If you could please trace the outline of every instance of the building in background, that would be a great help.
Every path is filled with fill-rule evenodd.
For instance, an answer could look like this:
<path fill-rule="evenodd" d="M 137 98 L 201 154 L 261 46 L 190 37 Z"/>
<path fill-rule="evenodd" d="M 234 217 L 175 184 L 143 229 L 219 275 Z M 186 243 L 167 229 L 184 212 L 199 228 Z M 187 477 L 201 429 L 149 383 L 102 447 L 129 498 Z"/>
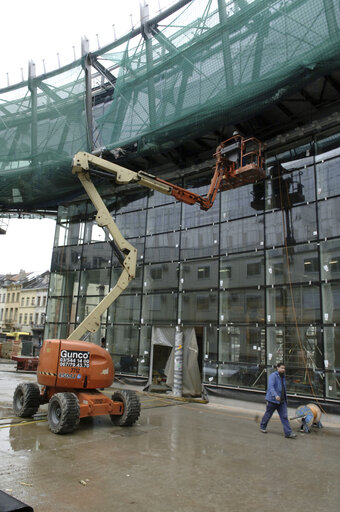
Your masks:
<path fill-rule="evenodd" d="M 45 320 L 49 278 L 49 271 L 39 274 L 35 272 L 27 273 L 22 270 L 16 275 L 11 275 L 1 276 L 0 299 L 0 333 L 25 332 L 31 335 L 33 340 L 37 345 L 42 342 Z"/>

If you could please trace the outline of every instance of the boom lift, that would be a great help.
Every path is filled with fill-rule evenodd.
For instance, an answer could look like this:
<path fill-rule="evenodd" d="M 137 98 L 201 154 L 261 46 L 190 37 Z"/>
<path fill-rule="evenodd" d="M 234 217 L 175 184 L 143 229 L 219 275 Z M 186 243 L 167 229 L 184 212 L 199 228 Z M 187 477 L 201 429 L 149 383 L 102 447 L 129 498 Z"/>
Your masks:
<path fill-rule="evenodd" d="M 109 414 L 114 424 L 124 426 L 133 425 L 140 415 L 140 404 L 137 394 L 131 391 L 116 391 L 110 399 L 96 388 L 110 387 L 114 379 L 114 369 L 111 357 L 106 350 L 94 344 L 79 340 L 88 332 L 95 332 L 100 328 L 100 317 L 124 290 L 135 276 L 137 256 L 137 251 L 122 235 L 110 214 L 92 181 L 91 176 L 113 177 L 118 185 L 133 183 L 173 196 L 178 200 L 190 205 L 196 203 L 205 211 L 212 207 L 218 191 L 235 188 L 264 178 L 263 159 L 261 152 L 261 143 L 255 138 L 245 139 L 238 134 L 218 145 L 215 156 L 217 161 L 207 196 L 202 196 L 142 171 L 135 172 L 91 154 L 83 152 L 77 153 L 73 160 L 72 172 L 77 175 L 90 199 L 97 210 L 96 221 L 99 226 L 108 230 L 112 247 L 122 267 L 122 272 L 116 284 L 110 292 L 65 340 L 45 340 L 40 352 L 37 379 L 42 388 L 33 383 L 18 384 L 13 399 L 13 407 L 15 414 L 21 417 L 29 417 L 34 415 L 41 404 L 48 403 L 48 423 L 52 432 L 61 434 L 73 431 L 83 417 Z"/>

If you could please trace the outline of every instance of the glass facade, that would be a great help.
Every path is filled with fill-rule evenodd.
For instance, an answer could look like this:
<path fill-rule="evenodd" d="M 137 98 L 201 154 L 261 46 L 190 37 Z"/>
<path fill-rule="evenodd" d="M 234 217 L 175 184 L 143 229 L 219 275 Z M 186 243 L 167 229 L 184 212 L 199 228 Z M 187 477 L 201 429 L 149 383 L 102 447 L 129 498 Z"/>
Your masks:
<path fill-rule="evenodd" d="M 97 343 L 104 335 L 118 372 L 147 378 L 150 362 L 152 327 L 190 327 L 195 329 L 199 351 L 199 362 L 203 383 L 219 386 L 238 387 L 253 390 L 264 390 L 268 376 L 277 362 L 283 360 L 287 367 L 287 385 L 289 393 L 340 400 L 340 172 L 340 148 L 325 152 L 325 141 L 312 140 L 307 144 L 267 157 L 267 177 L 263 182 L 220 193 L 211 211 L 203 212 L 197 207 L 175 202 L 171 197 L 145 190 L 108 198 L 110 212 L 124 235 L 138 250 L 136 278 L 103 316 L 101 329 L 86 339 Z M 67 337 L 114 285 L 121 271 L 104 231 L 96 226 L 92 204 L 84 202 L 60 208 L 55 240 L 46 324 L 46 337 Z M 201 194 L 206 192 L 211 175 L 192 166 L 183 173 L 183 186 Z"/>

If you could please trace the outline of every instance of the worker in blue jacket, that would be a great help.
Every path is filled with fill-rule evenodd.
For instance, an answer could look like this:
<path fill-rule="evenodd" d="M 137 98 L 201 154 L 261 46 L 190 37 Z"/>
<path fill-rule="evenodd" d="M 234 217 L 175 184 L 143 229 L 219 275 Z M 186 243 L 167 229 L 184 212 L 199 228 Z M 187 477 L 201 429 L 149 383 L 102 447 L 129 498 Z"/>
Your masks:
<path fill-rule="evenodd" d="M 292 439 L 296 438 L 296 434 L 293 433 L 288 419 L 287 410 L 286 380 L 285 377 L 285 365 L 281 362 L 276 365 L 277 370 L 269 376 L 266 397 L 267 405 L 265 413 L 260 424 L 260 431 L 267 434 L 267 425 L 274 412 L 277 410 L 282 423 L 285 437 Z"/>

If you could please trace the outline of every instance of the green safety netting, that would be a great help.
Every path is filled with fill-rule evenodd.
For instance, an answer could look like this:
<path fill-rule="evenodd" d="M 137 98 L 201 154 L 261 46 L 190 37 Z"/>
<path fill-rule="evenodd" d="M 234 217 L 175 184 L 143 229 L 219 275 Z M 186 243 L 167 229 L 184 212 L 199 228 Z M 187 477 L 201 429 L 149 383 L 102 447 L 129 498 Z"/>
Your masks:
<path fill-rule="evenodd" d="M 241 121 L 321 75 L 340 68 L 340 3 L 336 0 L 193 0 L 157 23 L 147 22 L 141 32 L 136 31 L 92 55 L 111 72 L 111 83 L 99 79 L 93 83 L 94 90 L 103 93 L 103 101 L 96 101 L 93 110 L 93 140 L 95 147 L 106 147 L 113 150 L 134 143 L 135 152 L 163 151 L 189 136 L 204 134 L 208 129 Z M 5 208 L 37 207 L 54 205 L 80 191 L 77 179 L 70 174 L 71 157 L 79 150 L 88 150 L 88 137 L 85 110 L 85 75 L 80 61 L 61 72 L 0 91 L 0 204 Z M 37 109 L 32 108 L 33 90 L 37 90 Z M 36 130 L 36 140 L 32 141 L 34 125 Z"/>

